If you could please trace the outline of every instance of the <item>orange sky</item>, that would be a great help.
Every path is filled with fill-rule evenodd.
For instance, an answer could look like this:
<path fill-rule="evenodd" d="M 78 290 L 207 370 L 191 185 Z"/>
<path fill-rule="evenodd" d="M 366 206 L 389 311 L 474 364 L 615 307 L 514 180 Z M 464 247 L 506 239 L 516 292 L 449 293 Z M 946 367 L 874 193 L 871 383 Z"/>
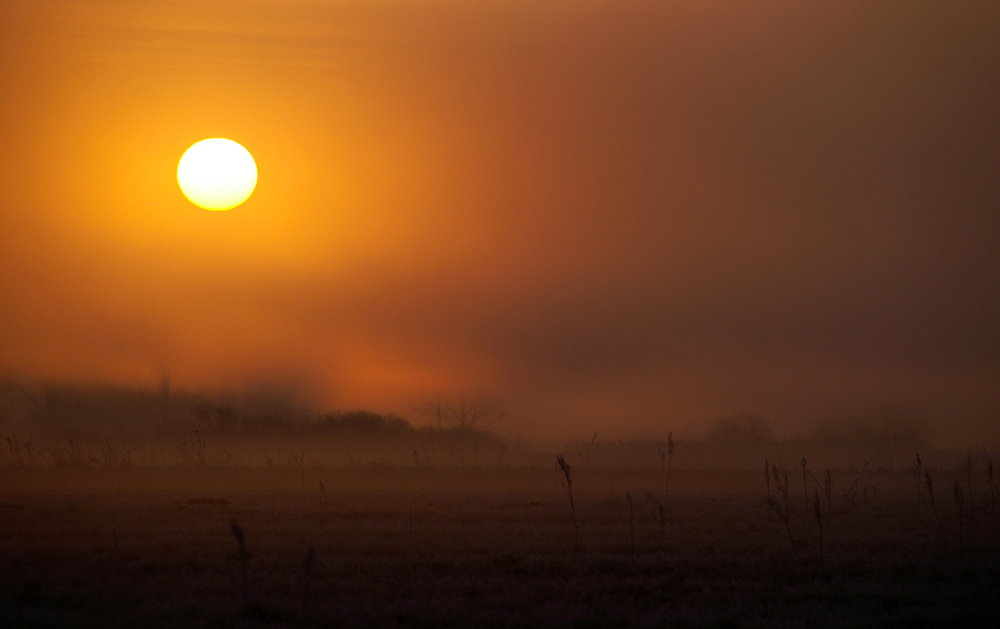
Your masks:
<path fill-rule="evenodd" d="M 504 399 L 512 410 L 504 429 L 531 437 L 626 437 L 699 436 L 720 416 L 752 411 L 770 416 L 781 434 L 800 433 L 825 415 L 903 409 L 924 413 L 955 440 L 1000 439 L 1000 119 L 1000 7 L 943 3 L 672 1 L 163 0 L 159 1 L 17 0 L 0 4 L 0 370 L 22 378 L 155 385 L 165 376 L 184 387 L 239 388 L 267 381 L 299 388 L 323 407 L 404 411 L 427 396 L 469 393 Z M 261 175 L 250 201 L 231 212 L 205 212 L 185 201 L 174 180 L 177 161 L 187 146 L 204 137 L 229 137 L 252 151 Z"/>

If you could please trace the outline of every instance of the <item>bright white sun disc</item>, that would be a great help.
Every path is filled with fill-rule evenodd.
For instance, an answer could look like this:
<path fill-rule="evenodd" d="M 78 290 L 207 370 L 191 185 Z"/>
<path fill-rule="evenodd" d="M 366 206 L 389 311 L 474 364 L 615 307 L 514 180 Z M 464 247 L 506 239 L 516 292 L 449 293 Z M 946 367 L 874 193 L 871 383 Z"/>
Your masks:
<path fill-rule="evenodd" d="M 237 142 L 222 138 L 212 138 L 200 141 L 191 146 L 181 157 L 177 171 L 178 183 L 185 196 L 196 205 L 204 209 L 220 211 L 233 208 L 244 202 L 252 194 L 257 182 L 257 167 L 251 154 Z"/>

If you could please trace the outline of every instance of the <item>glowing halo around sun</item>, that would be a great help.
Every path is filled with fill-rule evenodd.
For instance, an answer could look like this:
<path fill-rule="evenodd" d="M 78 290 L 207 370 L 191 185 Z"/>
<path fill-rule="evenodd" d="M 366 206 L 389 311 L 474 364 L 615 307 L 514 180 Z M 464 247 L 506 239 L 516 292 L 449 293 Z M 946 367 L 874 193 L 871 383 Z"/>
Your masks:
<path fill-rule="evenodd" d="M 258 179 L 256 163 L 250 153 L 239 143 L 223 138 L 212 138 L 199 141 L 190 147 L 181 157 L 177 171 L 177 180 L 184 195 L 195 205 L 208 210 L 220 211 L 232 209 L 247 200 L 254 190 Z"/>

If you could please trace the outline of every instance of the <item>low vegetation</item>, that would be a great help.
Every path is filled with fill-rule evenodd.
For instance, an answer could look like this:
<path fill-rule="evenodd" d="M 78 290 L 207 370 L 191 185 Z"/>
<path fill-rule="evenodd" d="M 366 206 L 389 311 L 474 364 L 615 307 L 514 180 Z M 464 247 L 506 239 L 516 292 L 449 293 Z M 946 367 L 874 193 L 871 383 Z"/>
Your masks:
<path fill-rule="evenodd" d="M 286 467 L 329 466 L 338 467 L 500 467 L 530 463 L 535 453 L 529 443 L 492 432 L 488 419 L 497 419 L 496 411 L 464 400 L 436 424 L 419 427 L 400 416 L 361 410 L 341 412 L 315 413 L 278 394 L 219 396 L 172 390 L 151 391 L 116 387 L 41 386 L 31 389 L 7 384 L 0 397 L 0 466 L 86 466 L 109 467 L 147 466 Z"/>
<path fill-rule="evenodd" d="M 204 627 L 445 626 L 828 626 L 990 626 L 1000 611 L 994 592 L 1000 587 L 998 538 L 981 499 L 976 518 L 968 518 L 969 504 L 938 500 L 936 511 L 944 535 L 961 543 L 964 552 L 945 553 L 927 527 L 936 524 L 930 511 L 916 517 L 910 474 L 882 474 L 869 503 L 823 511 L 820 489 L 810 478 L 811 508 L 800 509 L 792 491 L 785 502 L 786 471 L 770 469 L 779 486 L 771 495 L 788 521 L 777 521 L 759 474 L 674 471 L 669 509 L 664 509 L 660 492 L 635 501 L 638 488 L 663 486 L 663 470 L 619 470 L 613 490 L 606 485 L 606 471 L 550 466 L 534 469 L 486 469 L 471 481 L 468 470 L 383 468 L 325 470 L 325 491 L 311 475 L 307 494 L 298 490 L 298 470 L 195 468 L 8 468 L 0 478 L 0 519 L 7 540 L 0 557 L 0 626 Z M 932 474 L 936 484 L 965 487 L 967 474 L 957 469 Z M 576 552 L 566 552 L 570 512 L 584 525 L 574 531 Z M 857 474 L 833 472 L 834 486 L 849 486 Z M 981 495 L 988 484 L 985 464 L 972 481 Z M 285 475 L 284 487 L 269 490 L 259 479 Z M 169 491 L 156 490 L 155 475 L 176 479 Z M 572 480 L 573 507 L 567 511 L 566 480 Z M 138 471 L 147 483 L 127 489 Z"/>

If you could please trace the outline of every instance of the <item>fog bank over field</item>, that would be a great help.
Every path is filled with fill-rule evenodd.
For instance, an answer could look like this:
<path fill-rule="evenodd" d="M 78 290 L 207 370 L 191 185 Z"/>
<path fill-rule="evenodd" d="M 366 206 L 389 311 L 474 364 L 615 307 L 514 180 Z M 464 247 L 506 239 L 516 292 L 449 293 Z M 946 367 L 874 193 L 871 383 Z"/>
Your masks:
<path fill-rule="evenodd" d="M 889 414 L 832 418 L 815 425 L 806 433 L 785 436 L 775 431 L 769 419 L 755 414 L 716 419 L 707 435 L 685 436 L 664 425 L 665 438 L 619 437 L 594 433 L 558 439 L 532 440 L 507 427 L 509 408 L 495 401 L 474 398 L 436 399 L 412 408 L 406 416 L 365 410 L 317 411 L 284 392 L 266 390 L 218 395 L 164 388 L 152 390 L 115 386 L 91 387 L 55 384 L 28 386 L 9 381 L 0 386 L 0 465 L 19 467 L 91 467 L 364 468 L 550 468 L 558 452 L 576 469 L 665 469 L 669 462 L 679 469 L 710 471 L 761 469 L 764 461 L 793 468 L 804 456 L 816 470 L 900 472 L 911 468 L 918 453 L 926 465 L 957 470 L 974 453 L 978 466 L 985 470 L 999 444 L 985 441 L 960 447 L 939 442 L 934 424 L 921 415 Z"/>

